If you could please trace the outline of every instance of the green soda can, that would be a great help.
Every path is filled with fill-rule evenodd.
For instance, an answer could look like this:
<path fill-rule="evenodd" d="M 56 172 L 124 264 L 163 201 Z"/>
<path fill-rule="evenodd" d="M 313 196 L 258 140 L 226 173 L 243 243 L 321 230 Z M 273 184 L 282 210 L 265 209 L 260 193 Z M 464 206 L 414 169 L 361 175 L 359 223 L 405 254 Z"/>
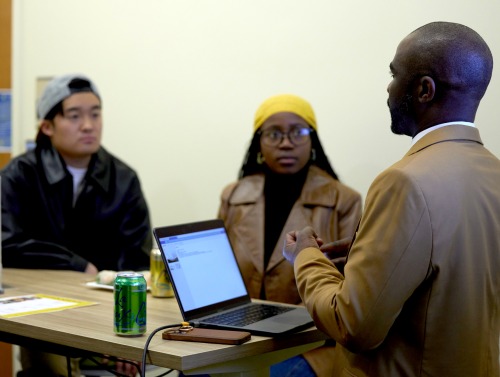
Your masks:
<path fill-rule="evenodd" d="M 126 336 L 142 336 L 146 331 L 146 312 L 147 284 L 143 274 L 132 272 L 126 272 L 124 273 L 119 273 L 116 277 L 114 285 L 114 331 L 117 335 Z"/>

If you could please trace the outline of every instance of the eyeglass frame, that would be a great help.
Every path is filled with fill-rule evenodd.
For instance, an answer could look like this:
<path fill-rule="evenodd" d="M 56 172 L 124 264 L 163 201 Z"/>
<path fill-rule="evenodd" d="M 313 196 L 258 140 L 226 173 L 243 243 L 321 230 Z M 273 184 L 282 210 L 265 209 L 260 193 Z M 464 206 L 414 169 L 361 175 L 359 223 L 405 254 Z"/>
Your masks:
<path fill-rule="evenodd" d="M 297 147 L 303 145 L 308 141 L 305 137 L 303 142 L 298 144 L 291 139 L 290 134 L 295 131 L 300 130 L 301 136 L 305 136 L 305 135 L 309 136 L 309 141 L 311 134 L 316 131 L 310 127 L 300 126 L 295 126 L 291 128 L 286 132 L 284 132 L 277 128 L 272 128 L 265 130 L 259 130 L 258 133 L 260 141 L 262 141 L 264 145 L 271 147 L 276 147 L 280 145 L 283 141 L 286 136 L 290 143 Z M 270 144 L 263 141 L 262 136 L 267 132 L 272 132 L 276 133 L 280 135 L 279 141 L 274 144 Z"/>

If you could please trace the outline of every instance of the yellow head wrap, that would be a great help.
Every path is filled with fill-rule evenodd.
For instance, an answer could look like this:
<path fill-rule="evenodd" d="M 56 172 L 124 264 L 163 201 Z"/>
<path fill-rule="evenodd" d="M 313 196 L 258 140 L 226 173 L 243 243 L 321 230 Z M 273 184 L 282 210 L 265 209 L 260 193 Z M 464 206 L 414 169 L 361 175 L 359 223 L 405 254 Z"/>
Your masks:
<path fill-rule="evenodd" d="M 255 113 L 254 124 L 254 132 L 258 130 L 263 123 L 271 116 L 280 112 L 291 112 L 303 118 L 313 129 L 317 130 L 316 118 L 313 110 L 309 102 L 298 96 L 290 94 L 283 94 L 279 95 L 276 95 L 269 98 L 263 102 Z"/>

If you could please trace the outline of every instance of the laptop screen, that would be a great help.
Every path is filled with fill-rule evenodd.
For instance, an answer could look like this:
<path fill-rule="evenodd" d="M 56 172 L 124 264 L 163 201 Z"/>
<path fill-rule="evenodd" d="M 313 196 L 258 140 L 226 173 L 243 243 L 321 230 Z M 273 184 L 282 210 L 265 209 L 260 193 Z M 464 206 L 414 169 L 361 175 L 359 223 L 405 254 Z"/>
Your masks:
<path fill-rule="evenodd" d="M 182 234 L 167 236 L 159 236 L 160 249 L 164 255 L 176 293 L 184 311 L 191 311 L 248 295 L 229 240 L 223 226 L 222 228 L 211 229 Z"/>

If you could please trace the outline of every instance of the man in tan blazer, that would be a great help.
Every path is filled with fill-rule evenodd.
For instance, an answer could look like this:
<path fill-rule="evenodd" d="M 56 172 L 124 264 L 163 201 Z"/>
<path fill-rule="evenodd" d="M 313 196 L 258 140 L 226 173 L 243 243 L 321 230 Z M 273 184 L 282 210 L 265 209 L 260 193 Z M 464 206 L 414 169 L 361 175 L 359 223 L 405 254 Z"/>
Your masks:
<path fill-rule="evenodd" d="M 337 341 L 335 356 L 335 376 L 415 376 L 456 377 L 499 376 L 500 292 L 500 161 L 485 148 L 474 124 L 475 114 L 491 78 L 493 63 L 492 55 L 486 43 L 474 30 L 456 23 L 434 22 L 415 30 L 400 43 L 390 65 L 392 80 L 387 89 L 393 132 L 413 137 L 413 144 L 405 156 L 378 176 L 369 188 L 363 216 L 351 245 L 343 276 L 322 252 L 328 248 L 311 227 L 288 233 L 284 255 L 294 266 L 299 293 L 318 327 Z"/>

